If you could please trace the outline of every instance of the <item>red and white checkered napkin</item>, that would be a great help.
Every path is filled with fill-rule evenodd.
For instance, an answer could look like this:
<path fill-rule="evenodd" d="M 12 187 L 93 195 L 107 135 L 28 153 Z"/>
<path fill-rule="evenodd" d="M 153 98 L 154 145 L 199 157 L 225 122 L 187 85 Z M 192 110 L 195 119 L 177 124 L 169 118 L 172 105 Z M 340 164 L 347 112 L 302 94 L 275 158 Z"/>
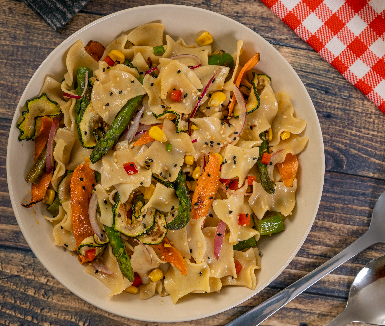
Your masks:
<path fill-rule="evenodd" d="M 335 67 L 344 77 L 361 91 L 385 114 L 385 0 L 261 0 L 298 35 L 318 52 L 321 56 Z"/>

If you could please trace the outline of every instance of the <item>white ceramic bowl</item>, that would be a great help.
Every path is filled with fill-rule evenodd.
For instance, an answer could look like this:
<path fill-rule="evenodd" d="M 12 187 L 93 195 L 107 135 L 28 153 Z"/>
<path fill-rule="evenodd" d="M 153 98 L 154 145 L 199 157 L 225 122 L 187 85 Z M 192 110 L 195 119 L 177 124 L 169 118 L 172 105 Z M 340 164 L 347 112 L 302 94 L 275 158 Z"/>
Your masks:
<path fill-rule="evenodd" d="M 319 122 L 311 100 L 304 86 L 295 72 L 285 59 L 266 41 L 250 29 L 231 19 L 209 11 L 192 7 L 171 5 L 158 5 L 133 8 L 118 12 L 102 18 L 88 25 L 68 38 L 51 53 L 35 73 L 25 89 L 16 110 L 9 136 L 7 156 L 7 174 L 10 196 L 16 218 L 24 236 L 34 253 L 51 274 L 68 289 L 84 300 L 104 310 L 124 317 L 153 322 L 177 322 L 202 318 L 219 313 L 241 303 L 261 291 L 279 275 L 294 257 L 309 233 L 318 209 L 322 191 L 324 174 L 324 155 L 322 137 Z M 81 39 L 85 45 L 90 39 L 100 41 L 105 45 L 122 32 L 151 21 L 160 21 L 165 24 L 165 32 L 175 37 L 180 36 L 190 42 L 195 40 L 197 31 L 208 30 L 215 39 L 214 50 L 219 48 L 231 53 L 235 52 L 237 40 L 244 39 L 244 58 L 250 57 L 257 52 L 261 52 L 261 61 L 258 65 L 258 69 L 271 76 L 274 90 L 286 91 L 291 95 L 297 116 L 307 121 L 307 127 L 305 133 L 310 139 L 306 149 L 300 156 L 301 165 L 296 207 L 293 215 L 285 221 L 285 231 L 279 234 L 260 241 L 259 248 L 263 254 L 262 261 L 262 269 L 258 273 L 258 285 L 254 291 L 241 287 L 224 287 L 219 294 L 191 295 L 179 301 L 176 305 L 172 304 L 170 297 L 161 298 L 157 295 L 149 300 L 143 301 L 129 294 L 123 294 L 111 299 L 107 298 L 109 291 L 102 283 L 84 272 L 76 257 L 53 245 L 52 225 L 43 218 L 39 206 L 27 210 L 20 205 L 28 196 L 30 187 L 24 180 L 33 155 L 34 147 L 33 142 L 17 141 L 18 131 L 15 125 L 25 101 L 37 95 L 43 82 L 45 75 L 49 74 L 60 81 L 65 70 L 63 56 L 66 51 L 76 40 Z"/>

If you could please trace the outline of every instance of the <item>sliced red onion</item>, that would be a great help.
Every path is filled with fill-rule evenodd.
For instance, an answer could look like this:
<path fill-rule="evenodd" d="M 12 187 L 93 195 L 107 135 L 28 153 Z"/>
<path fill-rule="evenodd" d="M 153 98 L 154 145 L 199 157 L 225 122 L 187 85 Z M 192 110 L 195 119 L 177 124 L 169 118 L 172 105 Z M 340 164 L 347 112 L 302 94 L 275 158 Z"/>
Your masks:
<path fill-rule="evenodd" d="M 94 232 L 99 238 L 102 242 L 106 241 L 105 236 L 105 235 L 101 230 L 97 221 L 97 197 L 95 192 L 94 191 L 90 199 L 88 213 L 91 226 Z"/>
<path fill-rule="evenodd" d="M 80 95 L 75 95 L 68 93 L 64 92 L 63 95 L 64 96 L 70 98 L 72 98 L 79 99 L 83 97 L 87 89 L 88 85 L 88 70 L 86 70 L 85 81 L 85 86 L 81 95 L 79 96 Z"/>
<path fill-rule="evenodd" d="M 199 97 L 197 102 L 193 110 L 190 115 L 189 119 L 193 118 L 203 98 L 206 94 L 210 86 L 214 79 L 221 69 L 222 68 L 218 68 L 214 73 L 205 87 L 203 91 Z"/>
<path fill-rule="evenodd" d="M 51 127 L 47 144 L 46 166 L 46 171 L 48 174 L 52 170 L 54 166 L 53 157 L 53 149 L 54 137 L 58 128 L 59 124 L 59 122 L 58 118 L 54 117 L 56 118 L 54 119 Z"/>
<path fill-rule="evenodd" d="M 80 99 L 81 97 L 82 96 L 76 95 L 74 95 L 70 93 L 64 92 L 63 95 L 65 97 L 77 99 Z"/>
<path fill-rule="evenodd" d="M 152 264 L 152 256 L 150 252 L 146 246 L 145 244 L 144 244 L 140 241 L 136 239 L 133 239 L 145 248 L 148 255 L 150 259 L 150 264 Z"/>
<path fill-rule="evenodd" d="M 126 141 L 131 142 L 134 137 L 138 131 L 138 130 L 140 123 L 140 119 L 142 116 L 145 109 L 145 105 L 143 105 L 141 109 L 138 112 L 133 120 L 133 123 L 130 125 L 128 130 L 123 140 L 128 140 Z"/>
<path fill-rule="evenodd" d="M 154 67 L 150 69 L 145 72 L 145 75 L 149 74 L 157 70 L 158 68 L 158 66 L 157 66 L 155 67 Z"/>
<path fill-rule="evenodd" d="M 225 234 L 226 227 L 226 223 L 221 220 L 220 220 L 217 227 L 216 232 L 214 239 L 214 253 L 217 260 L 219 259 L 220 254 L 224 238 Z"/>
<path fill-rule="evenodd" d="M 115 274 L 110 270 L 100 261 L 96 259 L 95 258 L 92 262 L 92 266 L 99 272 L 109 275 Z"/>

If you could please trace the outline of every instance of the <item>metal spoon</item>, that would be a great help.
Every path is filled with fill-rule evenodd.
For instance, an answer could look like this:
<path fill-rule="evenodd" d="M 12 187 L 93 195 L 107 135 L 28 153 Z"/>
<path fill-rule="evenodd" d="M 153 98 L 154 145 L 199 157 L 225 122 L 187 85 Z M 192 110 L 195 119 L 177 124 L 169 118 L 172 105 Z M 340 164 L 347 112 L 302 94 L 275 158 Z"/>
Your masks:
<path fill-rule="evenodd" d="M 347 305 L 344 311 L 338 316 L 330 322 L 327 326 L 345 325 L 352 322 L 363 322 L 378 325 L 385 325 L 385 256 L 382 256 L 368 263 L 357 275 L 351 287 Z"/>
<path fill-rule="evenodd" d="M 264 302 L 226 325 L 227 326 L 254 326 L 258 325 L 270 316 L 292 300 L 320 279 L 348 260 L 356 255 L 368 247 L 376 243 L 385 242 L 385 192 L 381 194 L 374 207 L 370 226 L 367 232 L 344 250 L 328 261 L 313 271 Z"/>

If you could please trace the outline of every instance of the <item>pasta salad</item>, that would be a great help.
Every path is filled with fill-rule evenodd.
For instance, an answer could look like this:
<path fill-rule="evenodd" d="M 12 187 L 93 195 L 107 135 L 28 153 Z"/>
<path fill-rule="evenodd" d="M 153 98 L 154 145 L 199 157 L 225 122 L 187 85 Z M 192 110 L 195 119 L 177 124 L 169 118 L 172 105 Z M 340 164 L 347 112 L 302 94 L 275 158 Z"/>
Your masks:
<path fill-rule="evenodd" d="M 122 34 L 105 46 L 93 39 L 85 46 L 80 39 L 68 49 L 65 58 L 66 72 L 61 82 L 47 75 L 38 96 L 27 101 L 18 122 L 19 140 L 34 140 L 35 152 L 26 180 L 32 187 L 30 202 L 21 204 L 27 209 L 42 201 L 45 218 L 52 223 L 54 244 L 75 255 L 88 273 L 103 282 L 113 296 L 125 292 L 139 295 L 139 299 L 169 295 L 174 303 L 188 294 L 219 292 L 224 285 L 242 286 L 255 289 L 257 282 L 256 271 L 262 267 L 258 247 L 259 238 L 284 231 L 284 221 L 294 210 L 299 164 L 297 156 L 306 146 L 309 137 L 301 136 L 307 121 L 297 118 L 288 93 L 273 91 L 270 77 L 255 70 L 260 58 L 259 52 L 244 63 L 241 58 L 244 43 L 239 39 L 234 55 L 213 47 L 213 37 L 208 31 L 200 34 L 193 45 L 164 34 L 164 24 L 148 23 Z"/>

